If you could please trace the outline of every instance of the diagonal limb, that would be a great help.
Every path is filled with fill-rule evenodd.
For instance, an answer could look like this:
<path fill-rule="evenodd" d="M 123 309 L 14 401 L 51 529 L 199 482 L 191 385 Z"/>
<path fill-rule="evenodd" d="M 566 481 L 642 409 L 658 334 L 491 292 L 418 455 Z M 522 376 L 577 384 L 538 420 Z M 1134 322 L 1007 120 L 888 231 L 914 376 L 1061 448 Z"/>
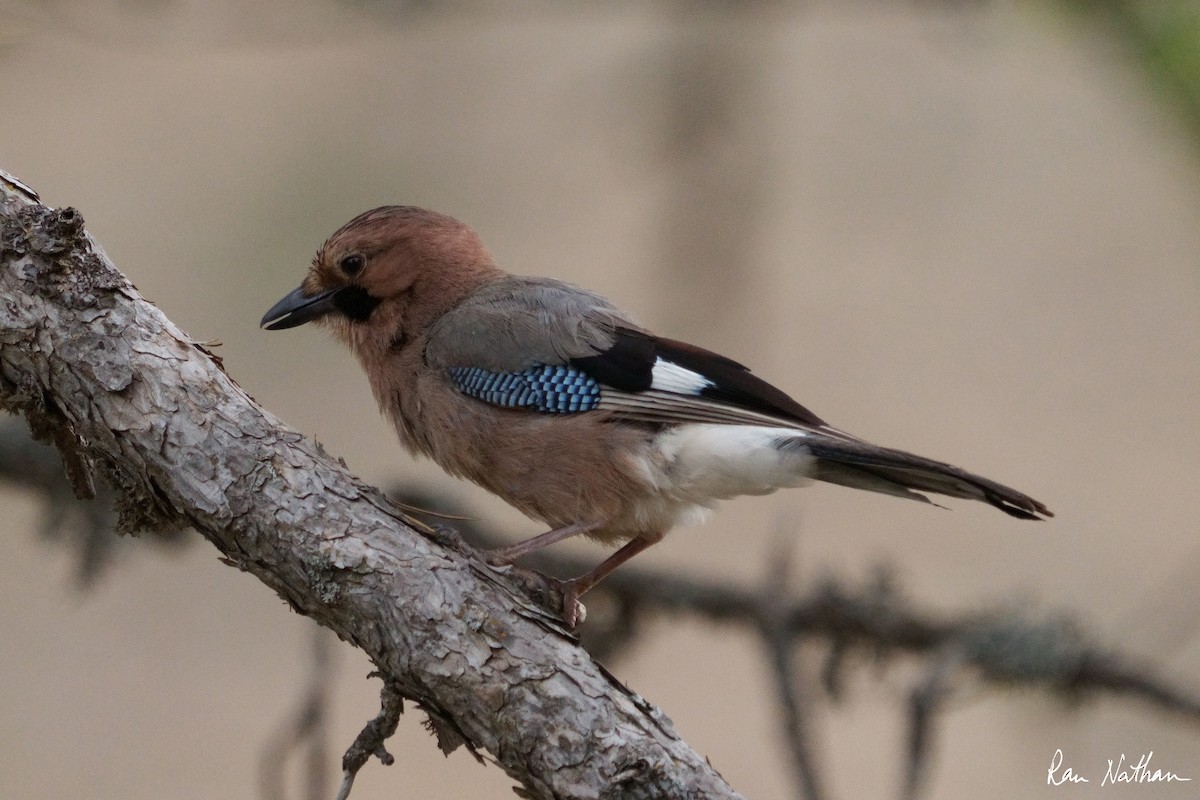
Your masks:
<path fill-rule="evenodd" d="M 578 619 L 579 598 L 622 564 L 662 539 L 663 533 L 644 534 L 632 539 L 589 572 L 576 578 L 563 582 L 563 610 L 564 620 L 570 628 L 574 628 Z"/>
<path fill-rule="evenodd" d="M 576 523 L 551 530 L 506 548 L 499 548 L 488 552 L 488 561 L 494 565 L 510 564 L 522 557 L 550 545 L 571 537 L 595 531 L 603 527 L 603 523 L 593 522 L 589 523 Z"/>

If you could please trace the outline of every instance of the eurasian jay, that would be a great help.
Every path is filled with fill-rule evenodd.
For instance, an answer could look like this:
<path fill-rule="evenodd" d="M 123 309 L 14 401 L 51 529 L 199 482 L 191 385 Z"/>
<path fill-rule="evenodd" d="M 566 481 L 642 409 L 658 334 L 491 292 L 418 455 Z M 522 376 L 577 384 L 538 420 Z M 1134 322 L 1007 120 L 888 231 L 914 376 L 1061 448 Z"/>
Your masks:
<path fill-rule="evenodd" d="M 569 624 L 574 624 L 577 599 L 618 566 L 661 539 L 677 523 L 701 521 L 720 499 L 763 494 L 817 480 L 931 503 L 920 491 L 984 501 L 1021 520 L 1053 516 L 1045 505 L 1020 492 L 948 464 L 872 444 L 833 427 L 737 362 L 702 348 L 652 334 L 604 297 L 554 279 L 513 276 L 501 270 L 466 223 L 416 206 L 386 206 L 366 212 L 340 228 L 321 246 L 303 283 L 265 313 L 261 326 L 273 331 L 319 320 L 354 352 L 365 369 L 378 404 L 410 452 L 427 456 L 448 472 L 480 484 L 551 530 L 493 555 L 494 563 L 506 563 L 575 534 L 624 545 L 587 574 L 563 583 L 563 608 Z"/>

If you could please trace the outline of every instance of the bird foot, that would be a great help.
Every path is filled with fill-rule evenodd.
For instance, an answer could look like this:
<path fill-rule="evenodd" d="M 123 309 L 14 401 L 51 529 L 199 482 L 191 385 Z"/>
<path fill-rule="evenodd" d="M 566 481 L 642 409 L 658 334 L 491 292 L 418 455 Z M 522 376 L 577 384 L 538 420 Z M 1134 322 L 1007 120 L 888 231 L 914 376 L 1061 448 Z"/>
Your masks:
<path fill-rule="evenodd" d="M 503 547 L 499 548 L 486 550 L 482 554 L 486 562 L 493 567 L 511 566 L 516 559 L 511 553 L 511 548 Z"/>
<path fill-rule="evenodd" d="M 552 614 L 556 612 L 569 629 L 573 629 L 586 619 L 586 608 L 579 600 L 581 583 L 580 579 L 563 580 L 534 570 L 526 569 L 512 563 L 502 551 L 487 551 L 483 553 L 484 561 L 490 568 L 516 582 L 538 604 Z"/>
<path fill-rule="evenodd" d="M 586 620 L 587 609 L 579 600 L 580 594 L 580 579 L 563 580 L 544 575 L 540 575 L 544 582 L 543 586 L 547 594 L 542 596 L 546 604 L 552 609 L 556 599 L 561 600 L 561 609 L 559 615 L 568 628 L 573 630 L 580 623 Z"/>
<path fill-rule="evenodd" d="M 561 582 L 562 617 L 567 626 L 572 629 L 576 628 L 578 624 L 586 620 L 587 612 L 586 606 L 580 602 L 579 581 L 575 579 Z"/>

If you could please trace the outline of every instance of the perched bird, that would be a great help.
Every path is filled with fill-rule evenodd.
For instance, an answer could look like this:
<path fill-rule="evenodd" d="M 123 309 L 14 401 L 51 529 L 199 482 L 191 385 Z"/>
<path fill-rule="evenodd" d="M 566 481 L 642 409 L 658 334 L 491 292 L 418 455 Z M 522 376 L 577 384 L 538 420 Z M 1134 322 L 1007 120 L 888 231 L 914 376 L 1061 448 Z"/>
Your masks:
<path fill-rule="evenodd" d="M 1024 494 L 951 465 L 872 444 L 833 427 L 735 361 L 699 347 L 654 335 L 601 295 L 553 279 L 513 276 L 501 270 L 469 226 L 449 216 L 415 207 L 389 205 L 366 212 L 340 228 L 321 246 L 302 284 L 265 313 L 261 326 L 273 331 L 318 320 L 346 343 L 362 363 L 379 405 L 408 451 L 430 457 L 449 473 L 477 482 L 551 530 L 492 555 L 504 564 L 575 534 L 624 545 L 587 574 L 563 583 L 565 617 L 574 625 L 577 599 L 618 566 L 662 538 L 676 524 L 701 520 L 719 499 L 768 493 L 813 479 L 928 502 L 922 491 L 984 501 L 1021 520 L 1053 516 L 1046 506 Z"/>

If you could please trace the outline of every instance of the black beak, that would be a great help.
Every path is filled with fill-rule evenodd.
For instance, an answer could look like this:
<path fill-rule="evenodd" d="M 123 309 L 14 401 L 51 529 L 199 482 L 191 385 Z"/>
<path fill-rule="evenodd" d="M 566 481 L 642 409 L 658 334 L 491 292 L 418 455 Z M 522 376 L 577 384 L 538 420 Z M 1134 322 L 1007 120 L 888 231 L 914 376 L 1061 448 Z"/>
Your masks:
<path fill-rule="evenodd" d="M 326 290 L 310 297 L 305 295 L 302 287 L 298 287 L 283 298 L 266 313 L 259 324 L 265 330 L 279 330 L 299 326 L 325 315 L 335 310 L 334 297 L 339 289 Z"/>

